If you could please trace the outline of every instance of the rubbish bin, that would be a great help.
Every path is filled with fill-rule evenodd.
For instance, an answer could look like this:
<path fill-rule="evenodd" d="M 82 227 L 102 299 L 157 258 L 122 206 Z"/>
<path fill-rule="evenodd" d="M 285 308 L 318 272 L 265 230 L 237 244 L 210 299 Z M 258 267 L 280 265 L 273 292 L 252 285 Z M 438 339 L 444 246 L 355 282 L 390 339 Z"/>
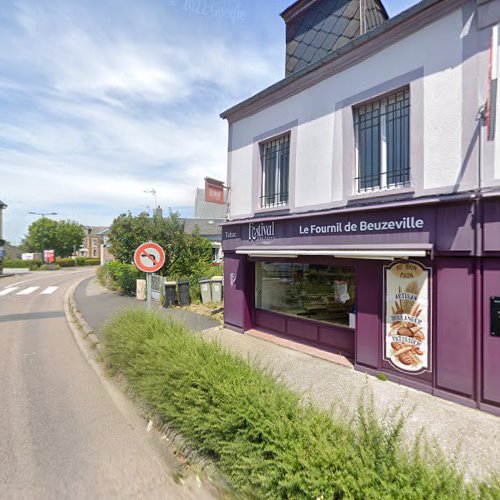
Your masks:
<path fill-rule="evenodd" d="M 204 304 L 212 302 L 211 292 L 210 279 L 208 278 L 201 278 L 199 280 L 202 302 Z"/>
<path fill-rule="evenodd" d="M 189 281 L 179 281 L 178 283 L 179 297 L 179 305 L 182 306 L 186 306 L 190 305 L 190 299 L 189 288 L 190 284 Z"/>
<path fill-rule="evenodd" d="M 164 307 L 167 308 L 171 307 L 176 305 L 176 288 L 177 282 L 173 281 L 166 281 L 164 282 L 165 290 L 165 302 Z"/>
<path fill-rule="evenodd" d="M 223 277 L 221 276 L 215 276 L 211 278 L 211 281 L 212 302 L 220 302 L 222 301 L 222 297 Z"/>

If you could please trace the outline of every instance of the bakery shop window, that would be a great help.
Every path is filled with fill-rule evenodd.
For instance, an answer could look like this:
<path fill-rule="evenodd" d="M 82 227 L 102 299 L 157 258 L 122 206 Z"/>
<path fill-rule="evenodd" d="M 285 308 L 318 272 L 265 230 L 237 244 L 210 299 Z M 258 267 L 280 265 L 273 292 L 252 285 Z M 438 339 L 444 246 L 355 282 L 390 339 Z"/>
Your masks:
<path fill-rule="evenodd" d="M 353 267 L 343 267 L 308 264 L 277 262 L 257 262 L 256 267 L 256 283 L 255 298 L 256 308 L 311 320 L 319 321 L 344 326 L 350 326 L 350 315 L 354 314 L 355 294 L 355 271 Z"/>

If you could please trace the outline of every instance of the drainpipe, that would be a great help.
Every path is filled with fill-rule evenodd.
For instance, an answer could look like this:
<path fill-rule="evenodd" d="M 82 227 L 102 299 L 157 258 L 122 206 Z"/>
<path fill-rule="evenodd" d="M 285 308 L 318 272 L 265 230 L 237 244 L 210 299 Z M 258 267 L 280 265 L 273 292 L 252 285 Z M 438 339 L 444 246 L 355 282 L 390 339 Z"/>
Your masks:
<path fill-rule="evenodd" d="M 483 128 L 486 124 L 487 107 L 486 104 L 480 107 L 477 117 L 478 125 L 478 155 L 477 178 L 477 185 L 475 190 L 474 205 L 474 278 L 475 289 L 474 292 L 475 297 L 474 304 L 474 322 L 476 335 L 475 342 L 475 392 L 476 406 L 480 406 L 482 395 L 482 365 L 483 333 L 483 312 L 484 308 L 483 293 L 483 277 L 482 272 L 483 264 L 482 260 L 483 248 L 482 176 L 483 140 Z"/>

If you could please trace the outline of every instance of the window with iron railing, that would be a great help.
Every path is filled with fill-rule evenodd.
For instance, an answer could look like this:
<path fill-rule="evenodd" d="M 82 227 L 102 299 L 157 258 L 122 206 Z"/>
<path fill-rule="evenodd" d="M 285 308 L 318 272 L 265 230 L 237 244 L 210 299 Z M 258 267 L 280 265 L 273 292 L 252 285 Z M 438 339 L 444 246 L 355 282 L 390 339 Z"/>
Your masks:
<path fill-rule="evenodd" d="M 285 206 L 288 204 L 289 196 L 289 167 L 290 145 L 290 136 L 288 134 L 261 144 L 262 172 L 260 206 L 263 208 Z"/>
<path fill-rule="evenodd" d="M 356 139 L 357 171 L 355 181 L 357 192 L 363 192 L 408 186 L 410 182 L 409 135 L 409 118 L 410 108 L 409 89 L 404 89 L 380 99 L 358 106 L 354 108 L 354 120 Z"/>

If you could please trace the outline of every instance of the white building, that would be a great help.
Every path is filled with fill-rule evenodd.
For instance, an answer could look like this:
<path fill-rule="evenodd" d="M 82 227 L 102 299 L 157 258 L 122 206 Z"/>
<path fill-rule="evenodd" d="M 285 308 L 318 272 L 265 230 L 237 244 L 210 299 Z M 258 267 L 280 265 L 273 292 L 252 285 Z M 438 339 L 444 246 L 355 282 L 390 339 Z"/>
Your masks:
<path fill-rule="evenodd" d="M 425 0 L 390 20 L 378 0 L 347 1 L 297 0 L 282 15 L 287 25 L 286 78 L 221 114 L 230 123 L 227 184 L 230 188 L 230 220 L 223 229 L 225 264 L 225 323 L 239 331 L 260 328 L 346 354 L 360 371 L 385 372 L 390 378 L 477 407 L 500 413 L 500 338 L 500 193 L 499 101 L 496 97 L 500 0 Z"/>

